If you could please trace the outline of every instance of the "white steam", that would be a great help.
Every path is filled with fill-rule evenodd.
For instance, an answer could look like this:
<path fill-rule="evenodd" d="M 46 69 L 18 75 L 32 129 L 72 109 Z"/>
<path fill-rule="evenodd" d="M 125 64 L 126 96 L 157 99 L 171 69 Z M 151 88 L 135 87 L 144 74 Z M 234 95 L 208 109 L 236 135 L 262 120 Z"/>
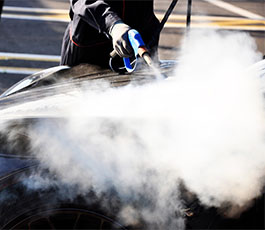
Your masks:
<path fill-rule="evenodd" d="M 170 229 L 182 229 L 185 225 L 183 217 L 175 214 L 185 208 L 182 203 L 178 189 L 179 183 L 183 182 L 188 189 L 197 195 L 201 203 L 208 206 L 222 207 L 226 203 L 239 207 L 246 205 L 254 198 L 259 196 L 264 185 L 265 163 L 265 122 L 264 103 L 259 76 L 255 71 L 247 72 L 246 68 L 262 58 L 257 52 L 254 41 L 246 33 L 208 32 L 192 32 L 183 43 L 180 61 L 173 76 L 167 80 L 141 86 L 128 86 L 121 88 L 110 88 L 101 92 L 100 90 L 82 90 L 72 89 L 72 95 L 59 95 L 50 98 L 48 103 L 43 100 L 38 101 L 33 105 L 39 108 L 51 103 L 54 97 L 57 103 L 62 100 L 64 106 L 60 105 L 60 109 L 52 110 L 53 114 L 64 117 L 63 121 L 47 120 L 40 122 L 30 131 L 31 143 L 33 152 L 44 165 L 57 174 L 63 183 L 75 185 L 77 190 L 81 193 L 93 188 L 99 195 L 111 189 L 116 189 L 125 206 L 120 215 L 130 223 L 137 222 L 137 218 L 143 218 L 152 226 Z M 6 116 L 17 109 L 11 108 L 1 112 Z M 44 106 L 46 116 L 49 112 L 49 106 Z M 19 109 L 23 114 L 23 104 Z M 43 110 L 36 109 L 40 115 Z"/>

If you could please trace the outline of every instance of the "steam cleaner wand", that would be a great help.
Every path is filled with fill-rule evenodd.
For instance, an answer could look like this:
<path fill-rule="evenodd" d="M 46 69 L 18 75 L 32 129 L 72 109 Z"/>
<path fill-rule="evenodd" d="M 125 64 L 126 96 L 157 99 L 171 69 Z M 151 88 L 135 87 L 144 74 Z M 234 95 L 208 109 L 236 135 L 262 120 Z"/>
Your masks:
<path fill-rule="evenodd" d="M 135 30 L 130 30 L 128 33 L 129 39 L 132 46 L 134 50 L 134 53 L 136 58 L 135 63 L 137 60 L 138 57 L 144 58 L 143 59 L 147 65 L 153 67 L 152 64 L 152 60 L 148 51 L 142 39 L 140 33 Z M 158 28 L 154 33 L 151 40 L 148 44 L 147 47 L 152 47 L 155 43 L 161 32 L 165 24 L 169 17 L 179 0 L 172 0 L 172 1 Z M 187 30 L 189 29 L 190 25 L 191 12 L 192 0 L 188 0 L 187 18 L 186 21 Z M 128 58 L 124 58 L 125 69 L 130 73 L 134 71 L 136 67 L 136 63 L 134 67 L 131 66 L 130 59 Z M 118 68 L 113 68 L 116 67 L 112 65 L 112 59 L 117 55 L 115 51 L 112 51 L 110 55 L 111 57 L 109 63 L 110 66 L 112 70 L 118 72 L 123 72 Z"/>
<path fill-rule="evenodd" d="M 139 57 L 143 59 L 148 66 L 152 67 L 153 63 L 149 52 L 147 49 L 145 44 L 140 34 L 137 30 L 133 29 L 132 29 L 128 31 L 128 38 L 133 49 L 135 58 L 135 63 L 133 67 L 130 58 L 123 58 L 124 66 L 126 70 L 128 73 L 132 73 L 136 68 L 137 64 L 137 60 Z M 109 64 L 112 70 L 117 71 L 117 68 L 114 68 L 113 64 L 112 63 L 112 58 L 113 58 L 117 55 L 115 51 L 112 51 L 110 55 L 111 56 Z"/>

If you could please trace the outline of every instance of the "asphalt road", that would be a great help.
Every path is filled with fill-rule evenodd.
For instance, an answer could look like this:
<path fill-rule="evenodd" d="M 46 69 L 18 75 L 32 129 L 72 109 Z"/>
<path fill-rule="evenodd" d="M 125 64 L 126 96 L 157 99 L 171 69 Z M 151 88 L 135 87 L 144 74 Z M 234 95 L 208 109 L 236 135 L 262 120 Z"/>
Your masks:
<path fill-rule="evenodd" d="M 59 64 L 61 44 L 62 38 L 69 19 L 68 14 L 69 0 L 5 0 L 0 27 L 0 93 L 24 77 L 39 70 L 55 66 Z M 264 0 L 193 0 L 192 11 L 191 26 L 198 28 L 214 28 L 218 27 L 225 30 L 246 31 L 256 40 L 257 46 L 259 51 L 265 54 L 265 4 Z M 162 32 L 160 40 L 159 53 L 161 59 L 172 59 L 177 58 L 181 40 L 185 34 L 187 4 L 187 0 L 179 0 L 177 5 Z M 172 0 L 155 0 L 155 12 L 160 21 Z"/>

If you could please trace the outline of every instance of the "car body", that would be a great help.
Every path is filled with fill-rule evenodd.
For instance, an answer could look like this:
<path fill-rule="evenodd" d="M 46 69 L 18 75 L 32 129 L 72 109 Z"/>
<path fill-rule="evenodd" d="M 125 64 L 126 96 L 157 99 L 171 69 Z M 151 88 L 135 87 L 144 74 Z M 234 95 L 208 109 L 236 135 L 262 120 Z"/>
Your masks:
<path fill-rule="evenodd" d="M 77 194 L 73 200 L 63 194 L 76 189 L 62 184 L 60 189 L 57 185 L 45 188 L 36 186 L 29 191 L 28 187 L 33 174 L 41 175 L 53 179 L 55 175 L 46 168 L 42 166 L 37 158 L 31 154 L 27 132 L 28 128 L 40 119 L 55 119 L 51 117 L 14 117 L 7 120 L 0 136 L 0 198 L 1 202 L 0 219 L 0 223 L 1 229 L 146 229 L 144 221 L 135 225 L 125 225 L 118 220 L 115 215 L 119 210 L 119 199 L 116 193 L 112 191 L 108 194 L 97 196 L 93 191 L 89 191 L 84 195 Z M 104 79 L 110 83 L 110 87 L 122 87 L 130 83 L 141 84 L 152 82 L 155 78 L 149 71 L 145 72 L 137 71 L 131 75 L 127 74 L 118 74 L 96 66 L 86 65 L 78 65 L 80 66 L 70 68 L 66 66 L 55 67 L 32 75 L 24 79 L 16 84 L 1 95 L 0 106 L 2 110 L 12 106 L 50 96 L 55 88 L 67 89 L 67 81 L 79 85 L 85 82 L 92 82 Z M 262 229 L 264 222 L 264 196 L 256 199 L 252 207 L 242 214 L 240 218 L 236 219 L 228 219 L 220 215 L 217 209 L 213 208 L 206 208 L 201 205 L 196 198 L 189 196 L 189 192 L 184 189 L 183 196 L 187 203 L 188 209 L 182 212 L 186 219 L 186 229 L 242 229 Z M 164 76 L 171 77 L 172 72 L 177 62 L 171 61 L 161 61 L 160 68 Z M 265 77 L 265 62 L 264 60 L 251 67 L 259 70 L 261 77 Z M 102 205 L 101 200 L 106 200 L 110 196 L 116 198 L 117 202 L 109 203 L 109 207 Z M 11 133 L 13 136 L 12 140 L 7 136 Z"/>

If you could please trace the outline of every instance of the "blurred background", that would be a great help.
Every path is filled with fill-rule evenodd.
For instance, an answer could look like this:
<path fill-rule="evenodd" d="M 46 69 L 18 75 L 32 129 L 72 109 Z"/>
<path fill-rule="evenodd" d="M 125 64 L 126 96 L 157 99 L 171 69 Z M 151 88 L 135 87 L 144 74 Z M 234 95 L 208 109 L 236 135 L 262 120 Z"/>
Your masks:
<path fill-rule="evenodd" d="M 69 0 L 5 0 L 3 6 L 0 25 L 0 93 L 24 77 L 40 70 L 59 65 L 62 38 L 69 19 L 68 14 L 69 4 Z M 264 56 L 265 52 L 265 4 L 264 0 L 193 0 L 192 7 L 191 27 L 200 29 L 207 28 L 218 28 L 231 31 L 244 31 L 250 34 L 256 40 L 257 48 Z M 170 17 L 161 34 L 159 50 L 160 59 L 178 59 L 181 40 L 185 34 L 186 26 L 187 0 L 179 0 L 179 1 Z M 155 13 L 161 21 L 172 0 L 155 0 Z"/>

